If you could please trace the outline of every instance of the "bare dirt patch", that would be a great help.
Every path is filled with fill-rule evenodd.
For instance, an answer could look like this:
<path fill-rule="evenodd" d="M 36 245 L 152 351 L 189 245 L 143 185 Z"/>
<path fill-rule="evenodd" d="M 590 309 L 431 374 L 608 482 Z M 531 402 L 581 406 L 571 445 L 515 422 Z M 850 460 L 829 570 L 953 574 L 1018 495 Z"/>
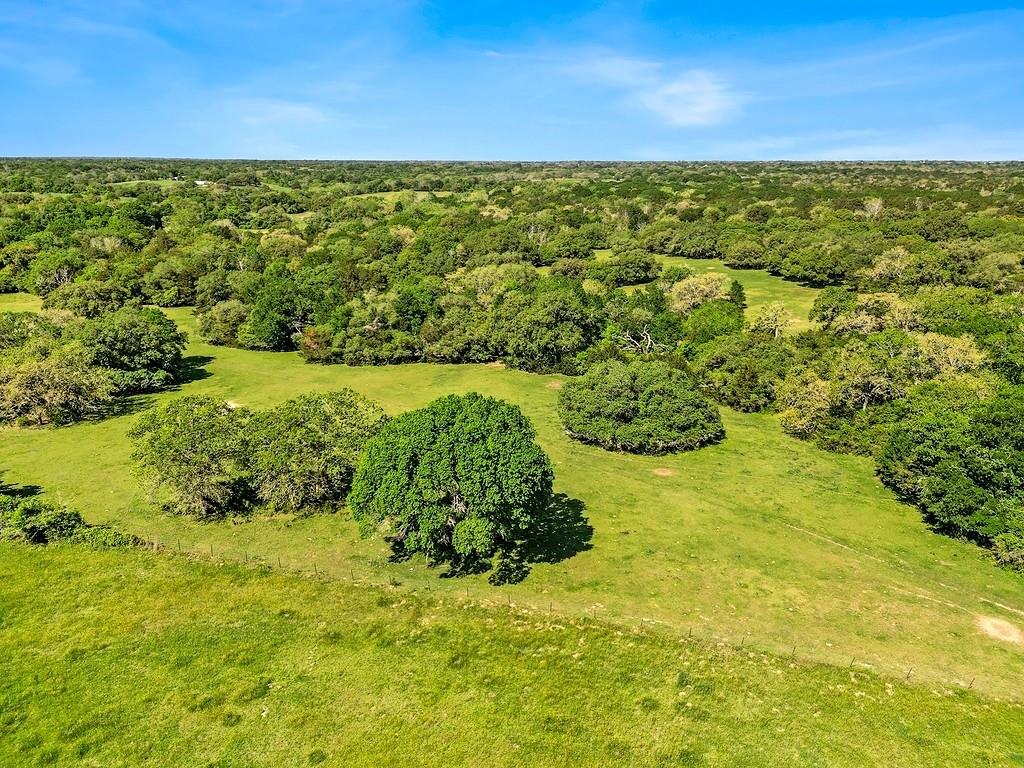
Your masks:
<path fill-rule="evenodd" d="M 992 638 L 995 639 L 1020 645 L 1024 645 L 1024 633 L 1017 627 L 1013 624 L 1003 619 L 982 616 L 978 618 L 977 624 L 980 631 Z"/>
<path fill-rule="evenodd" d="M 555 380 L 549 382 L 545 384 L 546 388 L 556 390 L 560 390 L 563 386 L 563 382 L 559 380 Z"/>
<path fill-rule="evenodd" d="M 660 467 L 652 470 L 654 475 L 661 477 L 668 477 L 673 475 L 674 473 L 671 469 L 667 468 Z"/>
<path fill-rule="evenodd" d="M 234 410 L 242 407 L 240 403 L 232 400 L 228 400 L 224 402 L 230 409 Z"/>
<path fill-rule="evenodd" d="M 493 362 L 486 363 L 485 366 L 490 368 L 503 369 L 506 367 L 504 363 L 500 361 L 491 361 Z"/>

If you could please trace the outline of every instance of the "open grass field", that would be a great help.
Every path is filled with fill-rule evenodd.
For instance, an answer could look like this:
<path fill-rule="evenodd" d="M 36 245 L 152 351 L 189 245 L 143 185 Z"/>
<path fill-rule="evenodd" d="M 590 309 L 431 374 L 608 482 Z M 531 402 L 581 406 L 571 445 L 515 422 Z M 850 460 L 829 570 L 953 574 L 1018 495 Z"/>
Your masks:
<path fill-rule="evenodd" d="M 667 266 L 675 264 L 688 266 L 695 274 L 711 272 L 723 273 L 740 282 L 745 290 L 747 302 L 746 316 L 751 317 L 764 305 L 773 302 L 781 302 L 793 316 L 793 322 L 790 327 L 790 331 L 800 331 L 812 326 L 807 316 L 818 293 L 817 289 L 779 278 L 761 270 L 742 270 L 728 267 L 719 259 L 692 259 L 662 255 L 659 259 Z"/>
<path fill-rule="evenodd" d="M 648 627 L 625 629 L 599 621 L 510 606 L 485 608 L 451 596 L 409 595 L 405 590 L 303 578 L 280 572 L 208 564 L 146 551 L 95 552 L 71 547 L 39 549 L 3 543 L 0 553 L 0 764 L 103 767 L 192 766 L 298 768 L 302 766 L 792 766 L 1019 766 L 1024 760 L 1024 706 L 989 702 L 968 691 L 947 692 L 879 677 L 864 670 L 837 668 L 678 637 Z"/>
<path fill-rule="evenodd" d="M 744 288 L 747 302 L 746 317 L 750 320 L 765 305 L 772 302 L 781 302 L 792 315 L 792 322 L 789 327 L 789 332 L 796 332 L 812 327 L 808 314 L 818 293 L 817 289 L 778 277 L 761 270 L 744 270 L 728 267 L 720 259 L 693 259 L 661 254 L 655 256 L 665 266 L 686 266 L 695 274 L 715 272 L 724 274 L 740 282 Z M 611 257 L 611 250 L 599 250 L 594 252 L 599 260 Z M 626 286 L 625 291 L 635 290 L 635 286 Z"/>
<path fill-rule="evenodd" d="M 447 393 L 475 390 L 518 403 L 533 422 L 555 466 L 556 490 L 564 495 L 560 549 L 543 553 L 523 583 L 498 588 L 481 576 L 446 579 L 419 560 L 392 564 L 382 540 L 360 540 L 348 513 L 205 524 L 162 514 L 132 473 L 127 433 L 135 413 L 60 429 L 0 431 L 0 469 L 9 483 L 37 484 L 58 499 L 80 508 L 90 522 L 107 522 L 175 548 L 239 561 L 249 559 L 377 584 L 392 583 L 402 596 L 429 591 L 482 601 L 511 601 L 573 617 L 591 615 L 633 628 L 643 619 L 678 635 L 692 634 L 796 656 L 910 679 L 936 692 L 966 687 L 996 699 L 1022 698 L 1024 647 L 1012 632 L 1024 625 L 1024 579 L 996 567 L 980 548 L 929 533 L 914 509 L 896 502 L 874 477 L 868 460 L 827 453 L 785 436 L 772 416 L 724 412 L 726 441 L 692 454 L 650 457 L 615 454 L 573 442 L 562 434 L 555 410 L 560 377 L 533 375 L 492 366 L 415 365 L 361 368 L 308 366 L 296 354 L 255 352 L 213 347 L 193 341 L 188 353 L 203 360 L 203 376 L 177 391 L 137 401 L 137 409 L 185 393 L 205 393 L 259 409 L 303 392 L 350 387 L 378 401 L 394 414 Z M 195 324 L 188 309 L 170 312 L 187 329 Z"/>
<path fill-rule="evenodd" d="M 31 294 L 23 293 L 4 294 L 0 293 L 0 312 L 13 312 L 38 311 L 42 305 L 41 299 L 37 296 Z"/>

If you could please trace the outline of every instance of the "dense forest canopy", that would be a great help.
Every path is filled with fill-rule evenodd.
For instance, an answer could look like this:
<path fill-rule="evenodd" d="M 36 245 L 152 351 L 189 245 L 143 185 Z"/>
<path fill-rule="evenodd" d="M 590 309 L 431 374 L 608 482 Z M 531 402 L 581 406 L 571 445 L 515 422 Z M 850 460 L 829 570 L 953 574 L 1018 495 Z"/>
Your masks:
<path fill-rule="evenodd" d="M 776 411 L 784 430 L 830 449 L 872 455 L 884 482 L 921 509 L 934 529 L 988 546 L 1008 566 L 1024 565 L 1024 445 L 1017 435 L 1024 404 L 1024 171 L 1022 163 L 424 163 L 114 160 L 108 159 L 0 160 L 0 292 L 30 292 L 43 298 L 43 313 L 0 313 L 0 419 L 38 425 L 100 417 L 125 396 L 182 382 L 184 337 L 158 308 L 192 305 L 206 341 L 258 350 L 298 351 L 309 363 L 500 362 L 523 370 L 584 376 L 573 392 L 583 400 L 600 398 L 602 373 L 645 359 L 670 368 L 674 386 L 742 411 Z M 693 267 L 706 258 L 736 269 L 760 270 L 819 290 L 808 318 L 795 318 L 783 302 L 771 302 L 750 313 L 743 281 Z"/>

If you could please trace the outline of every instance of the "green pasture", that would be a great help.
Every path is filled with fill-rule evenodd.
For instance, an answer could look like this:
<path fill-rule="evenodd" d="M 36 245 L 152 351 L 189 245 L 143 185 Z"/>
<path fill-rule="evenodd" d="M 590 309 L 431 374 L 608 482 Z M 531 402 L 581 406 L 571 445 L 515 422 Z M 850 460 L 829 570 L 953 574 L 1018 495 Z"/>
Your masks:
<path fill-rule="evenodd" d="M 42 305 L 41 299 L 37 296 L 25 293 L 0 293 L 0 312 L 32 312 L 39 311 Z"/>
<path fill-rule="evenodd" d="M 744 287 L 747 303 L 746 313 L 748 317 L 754 316 L 760 308 L 769 303 L 781 302 L 793 316 L 793 322 L 789 328 L 793 331 L 805 330 L 812 325 L 808 319 L 808 314 L 819 290 L 775 276 L 761 270 L 745 270 L 730 268 L 719 259 L 693 259 L 663 255 L 658 258 L 667 266 L 675 264 L 687 266 L 696 274 L 711 272 L 723 273 L 740 282 Z"/>
<path fill-rule="evenodd" d="M 0 544 L 0 764 L 14 768 L 43 765 L 109 768 L 159 766 L 271 767 L 358 766 L 781 766 L 1019 766 L 1024 758 L 1024 709 L 1020 703 L 988 701 L 967 690 L 889 680 L 856 667 L 842 668 L 672 635 L 649 625 L 628 627 L 516 605 L 483 606 L 450 594 L 410 594 L 404 589 L 302 577 L 284 572 L 204 563 L 159 553 Z"/>
<path fill-rule="evenodd" d="M 198 368 L 196 378 L 178 391 L 133 401 L 128 413 L 63 429 L 0 429 L 0 468 L 7 482 L 39 486 L 53 497 L 81 509 L 88 521 L 109 523 L 177 549 L 220 560 L 254 561 L 366 583 L 389 584 L 403 597 L 426 591 L 477 601 L 508 601 L 564 615 L 567 622 L 589 615 L 631 629 L 642 621 L 679 636 L 689 635 L 904 678 L 936 691 L 969 688 L 993 698 L 1021 698 L 1024 646 L 1012 641 L 1012 628 L 1024 627 L 1024 579 L 997 567 L 983 549 L 928 532 L 916 510 L 899 503 L 879 483 L 866 459 L 828 453 L 785 436 L 772 416 L 722 411 L 727 433 L 723 443 L 692 453 L 657 458 L 615 454 L 570 441 L 562 432 L 555 411 L 560 377 L 527 374 L 492 365 L 413 365 L 359 368 L 306 365 L 297 354 L 256 352 L 214 347 L 193 340 L 188 351 Z M 393 564 L 382 540 L 360 540 L 347 511 L 301 518 L 279 517 L 204 523 L 163 514 L 133 473 L 126 433 L 140 410 L 180 395 L 203 393 L 258 409 L 304 392 L 329 390 L 349 386 L 397 413 L 447 393 L 475 390 L 519 404 L 537 427 L 540 442 L 553 460 L 560 501 L 559 545 L 538 554 L 528 578 L 515 586 L 491 587 L 484 576 L 448 578 L 419 559 Z M 186 329 L 195 330 L 190 310 L 170 311 Z"/>

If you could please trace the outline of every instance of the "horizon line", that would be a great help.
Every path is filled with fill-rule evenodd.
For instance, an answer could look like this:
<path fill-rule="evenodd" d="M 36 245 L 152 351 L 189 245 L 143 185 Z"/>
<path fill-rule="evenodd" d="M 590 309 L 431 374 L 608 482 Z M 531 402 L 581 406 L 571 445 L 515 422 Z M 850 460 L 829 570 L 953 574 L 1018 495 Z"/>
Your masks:
<path fill-rule="evenodd" d="M 1024 158 L 978 159 L 943 157 L 907 159 L 858 157 L 845 158 L 795 159 L 791 158 L 731 159 L 726 158 L 706 159 L 697 158 L 681 159 L 564 158 L 559 159 L 392 158 L 270 158 L 214 156 L 134 155 L 0 155 L 0 161 L 89 160 L 107 161 L 120 160 L 208 162 L 335 163 L 380 163 L 409 164 L 416 163 L 461 164 L 477 163 L 482 164 L 594 164 L 607 163 L 636 165 L 653 164 L 765 164 L 777 163 L 798 164 L 850 164 L 861 163 L 884 164 L 929 164 L 942 163 L 988 165 L 1024 163 Z"/>

